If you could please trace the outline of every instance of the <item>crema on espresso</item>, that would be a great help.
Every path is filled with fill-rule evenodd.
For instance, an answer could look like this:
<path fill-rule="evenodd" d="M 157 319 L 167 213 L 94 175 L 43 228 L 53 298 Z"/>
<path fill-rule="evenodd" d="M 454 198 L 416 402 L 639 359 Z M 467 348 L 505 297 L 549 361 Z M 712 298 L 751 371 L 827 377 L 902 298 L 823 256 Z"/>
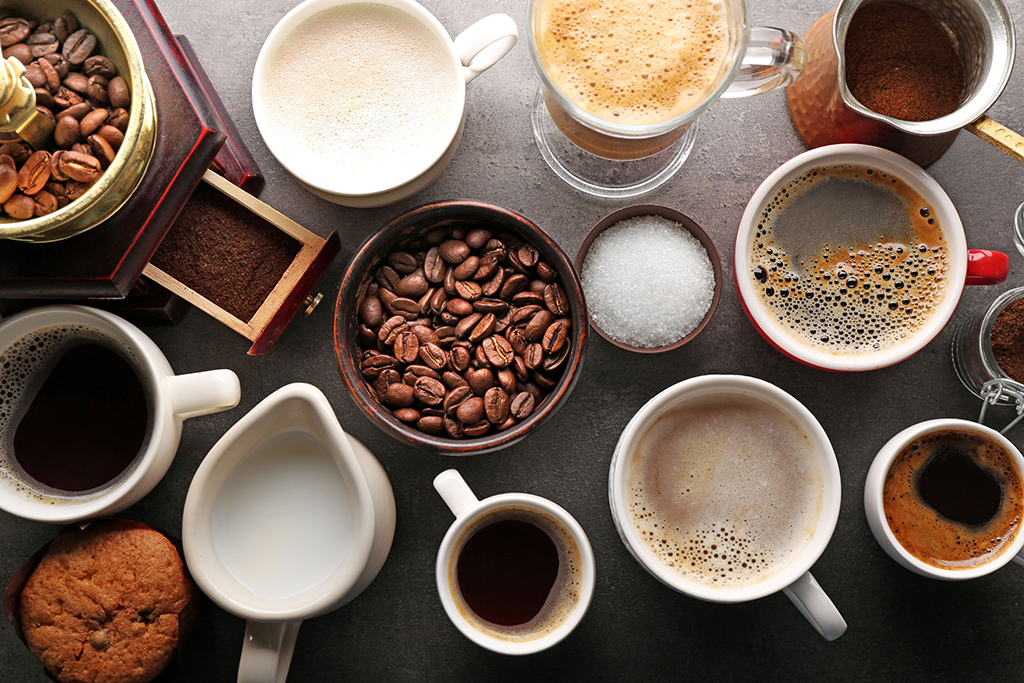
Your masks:
<path fill-rule="evenodd" d="M 788 567 L 812 541 L 824 507 L 824 472 L 811 440 L 790 415 L 768 402 L 739 394 L 697 398 L 662 415 L 639 440 L 629 464 L 627 502 L 633 522 L 643 541 L 660 562 L 695 583 L 713 587 L 734 588 L 757 583 Z"/>
<path fill-rule="evenodd" d="M 783 329 L 811 348 L 842 355 L 863 355 L 886 351 L 903 343 L 929 322 L 947 292 L 950 267 L 947 243 L 933 207 L 901 179 L 889 173 L 858 165 L 831 165 L 810 170 L 782 187 L 763 209 L 750 244 L 750 277 L 763 307 Z"/>

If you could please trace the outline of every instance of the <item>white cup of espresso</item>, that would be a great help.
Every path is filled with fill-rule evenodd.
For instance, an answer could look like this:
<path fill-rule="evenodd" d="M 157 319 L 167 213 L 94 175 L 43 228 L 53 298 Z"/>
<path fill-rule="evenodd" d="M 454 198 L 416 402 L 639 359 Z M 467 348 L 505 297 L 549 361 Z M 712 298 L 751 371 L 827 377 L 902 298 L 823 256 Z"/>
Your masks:
<path fill-rule="evenodd" d="M 478 21 L 453 40 L 436 18 L 414 0 L 306 0 L 287 13 L 270 33 L 261 50 L 253 73 L 252 96 L 255 121 L 270 151 L 303 186 L 321 198 L 346 206 L 369 207 L 393 203 L 419 192 L 437 178 L 452 158 L 461 138 L 465 115 L 466 85 L 497 62 L 514 46 L 519 35 L 514 21 L 505 14 L 494 14 Z"/>
<path fill-rule="evenodd" d="M 783 590 L 817 631 L 830 642 L 846 630 L 846 622 L 809 571 L 827 546 L 839 516 L 841 490 L 838 463 L 826 433 L 808 409 L 787 393 L 763 380 L 737 375 L 706 375 L 679 382 L 650 399 L 628 423 L 617 442 L 610 467 L 609 492 L 612 515 L 623 542 L 643 568 L 672 589 L 702 600 L 723 603 L 744 602 Z M 656 489 L 649 484 L 652 479 L 660 481 Z"/>
<path fill-rule="evenodd" d="M 953 203 L 935 179 L 908 159 L 882 148 L 856 144 L 838 144 L 811 149 L 787 161 L 765 179 L 750 199 L 737 230 L 734 259 L 736 282 L 741 303 L 754 328 L 781 353 L 811 367 L 840 371 L 865 371 L 893 365 L 920 351 L 940 332 L 953 314 L 965 285 L 1001 283 L 1007 277 L 1009 261 L 1004 253 L 968 248 L 963 225 Z"/>
<path fill-rule="evenodd" d="M 433 485 L 456 517 L 441 543 L 436 562 L 436 579 L 441 602 L 454 625 L 470 640 L 487 649 L 504 654 L 517 655 L 535 653 L 557 644 L 572 632 L 585 615 L 593 595 L 595 583 L 595 560 L 588 538 L 579 523 L 564 509 L 545 498 L 523 493 L 505 493 L 479 500 L 456 470 L 451 469 L 438 474 Z"/>
<path fill-rule="evenodd" d="M 864 503 L 866 518 L 878 543 L 895 562 L 919 575 L 942 580 L 965 580 L 987 575 L 1011 561 L 1024 565 L 1024 533 L 1020 533 L 1024 510 L 1024 456 L 1003 434 L 976 422 L 944 418 L 917 423 L 896 434 L 881 448 L 872 463 L 865 482 Z"/>
<path fill-rule="evenodd" d="M 156 344 L 134 325 L 106 311 L 75 305 L 33 307 L 0 322 L 0 383 L 8 392 L 0 407 L 0 508 L 21 517 L 45 522 L 70 523 L 111 515 L 133 505 L 154 488 L 168 470 L 176 454 L 184 419 L 234 408 L 241 396 L 237 375 L 227 368 L 177 376 Z M 75 457 L 70 462 L 59 458 L 64 438 L 77 438 Z M 125 381 L 115 385 L 110 375 L 93 376 L 98 367 L 109 368 Z M 129 432 L 137 436 L 131 441 L 116 440 Z M 59 387 L 74 387 L 73 392 L 60 392 Z M 97 440 L 90 441 L 81 435 L 92 434 Z M 75 382 L 54 385 L 50 381 Z"/>

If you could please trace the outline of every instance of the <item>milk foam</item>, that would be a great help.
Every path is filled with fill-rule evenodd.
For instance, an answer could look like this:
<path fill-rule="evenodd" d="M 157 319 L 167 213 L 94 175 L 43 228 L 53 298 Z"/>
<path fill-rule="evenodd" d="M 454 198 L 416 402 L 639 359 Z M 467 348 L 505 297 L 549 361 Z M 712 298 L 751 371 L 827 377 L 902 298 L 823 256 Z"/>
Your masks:
<path fill-rule="evenodd" d="M 657 420 L 638 442 L 629 467 L 627 502 L 637 531 L 658 560 L 692 582 L 711 587 L 734 588 L 761 582 L 789 565 L 809 544 L 823 511 L 824 473 L 809 438 L 789 415 L 763 401 L 738 394 L 711 398 L 700 398 L 675 408 Z"/>
<path fill-rule="evenodd" d="M 562 94 L 578 107 L 602 119 L 622 124 L 646 124 L 664 121 L 680 116 L 702 102 L 718 84 L 725 68 L 725 58 L 730 46 L 727 10 L 722 0 L 547 0 L 543 6 L 537 38 L 539 55 L 545 70 Z"/>
<path fill-rule="evenodd" d="M 400 9 L 373 3 L 359 3 L 330 8 L 305 20 L 283 42 L 267 67 L 264 88 L 267 95 L 266 138 L 284 143 L 270 146 L 283 164 L 319 184 L 351 195 L 377 192 L 410 180 L 428 168 L 445 152 L 458 124 L 459 78 L 445 45 L 421 21 Z"/>

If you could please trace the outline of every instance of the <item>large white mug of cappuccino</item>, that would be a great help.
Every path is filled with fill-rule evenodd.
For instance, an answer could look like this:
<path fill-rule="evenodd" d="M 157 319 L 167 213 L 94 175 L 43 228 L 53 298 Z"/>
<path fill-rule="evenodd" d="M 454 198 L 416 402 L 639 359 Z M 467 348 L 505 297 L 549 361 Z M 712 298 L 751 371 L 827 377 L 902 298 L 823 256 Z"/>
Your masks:
<path fill-rule="evenodd" d="M 255 121 L 268 147 L 281 164 L 311 192 L 329 201 L 353 207 L 382 206 L 415 194 L 435 180 L 451 160 L 460 141 L 465 115 L 466 85 L 502 58 L 515 44 L 519 35 L 514 21 L 504 13 L 482 18 L 452 40 L 438 19 L 414 0 L 306 0 L 287 13 L 269 34 L 258 57 L 253 74 L 252 96 Z"/>
<path fill-rule="evenodd" d="M 781 353 L 809 366 L 838 371 L 863 371 L 889 366 L 908 358 L 929 343 L 949 321 L 965 285 L 1002 283 L 1008 272 L 1009 257 L 1000 252 L 968 249 L 964 229 L 954 205 L 940 185 L 919 166 L 894 152 L 868 145 L 844 144 L 819 147 L 792 158 L 767 177 L 750 199 L 737 230 L 735 253 L 736 282 L 742 306 L 758 332 Z"/>
<path fill-rule="evenodd" d="M 175 458 L 184 419 L 234 408 L 240 398 L 240 384 L 233 370 L 223 369 L 176 375 L 158 346 L 134 325 L 110 313 L 85 306 L 61 305 L 33 308 L 7 318 L 0 325 L 0 509 L 25 518 L 54 523 L 71 523 L 113 514 L 137 502 L 157 485 Z"/>
<path fill-rule="evenodd" d="M 832 536 L 839 515 L 841 491 L 838 463 L 826 433 L 808 409 L 790 395 L 764 380 L 738 375 L 706 375 L 679 382 L 650 399 L 628 423 L 617 442 L 610 467 L 609 494 L 613 519 L 624 544 L 642 567 L 666 585 L 682 593 L 710 602 L 730 603 L 754 600 L 782 590 L 826 640 L 836 640 L 846 629 L 845 620 L 810 572 Z"/>

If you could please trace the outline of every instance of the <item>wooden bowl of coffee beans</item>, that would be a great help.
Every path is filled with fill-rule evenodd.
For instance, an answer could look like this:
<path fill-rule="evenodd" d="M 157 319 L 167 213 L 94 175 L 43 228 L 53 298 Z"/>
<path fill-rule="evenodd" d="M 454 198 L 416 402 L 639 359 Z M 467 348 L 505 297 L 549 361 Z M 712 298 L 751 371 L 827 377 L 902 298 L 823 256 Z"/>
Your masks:
<path fill-rule="evenodd" d="M 569 395 L 579 375 L 587 343 L 588 321 L 581 285 L 570 260 L 558 245 L 532 221 L 512 211 L 482 202 L 455 200 L 422 205 L 396 218 L 362 244 L 344 273 L 335 310 L 334 344 L 341 375 L 360 409 L 387 433 L 414 447 L 450 455 L 468 455 L 497 450 L 515 443 L 552 416 Z"/>
<path fill-rule="evenodd" d="M 141 181 L 153 152 L 156 136 L 156 112 L 155 101 L 135 38 L 125 18 L 109 0 L 12 0 L 0 8 L 0 44 L 5 58 L 13 56 L 25 66 L 25 76 L 34 92 L 37 111 L 55 122 L 53 138 L 38 149 L 12 132 L 0 133 L 0 238 L 44 242 L 67 238 L 98 225 L 124 204 Z"/>

